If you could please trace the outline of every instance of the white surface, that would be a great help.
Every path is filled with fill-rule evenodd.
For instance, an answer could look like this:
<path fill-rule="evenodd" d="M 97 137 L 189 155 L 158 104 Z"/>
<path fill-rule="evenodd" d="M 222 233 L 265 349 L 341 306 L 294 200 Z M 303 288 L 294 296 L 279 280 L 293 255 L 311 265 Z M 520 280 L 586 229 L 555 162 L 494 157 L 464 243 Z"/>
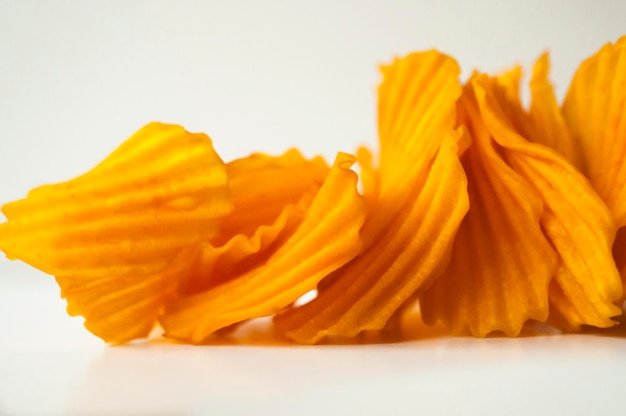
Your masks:
<path fill-rule="evenodd" d="M 171 415 L 246 414 L 388 414 L 577 415 L 624 414 L 623 396 L 626 383 L 626 341 L 621 337 L 585 335 L 554 336 L 508 339 L 441 338 L 382 345 L 295 347 L 219 345 L 202 347 L 161 343 L 142 343 L 121 347 L 108 347 L 82 329 L 78 319 L 67 318 L 55 285 L 38 281 L 5 287 L 0 295 L 2 346 L 0 350 L 0 414 L 15 415 Z M 14 279 L 43 280 L 33 272 L 20 276 L 8 275 Z"/>
<path fill-rule="evenodd" d="M 397 55 L 434 46 L 457 57 L 467 75 L 476 67 L 493 72 L 518 62 L 528 66 L 546 48 L 552 49 L 553 77 L 561 96 L 578 63 L 601 46 L 625 33 L 626 1 L 462 1 L 186 2 L 0 1 L 0 203 L 21 197 L 35 185 L 68 179 L 90 168 L 142 124 L 152 120 L 175 122 L 210 135 L 225 160 L 259 150 L 277 154 L 290 146 L 301 146 L 309 156 L 320 152 L 331 159 L 337 150 L 352 151 L 359 142 L 375 143 L 375 87 L 379 79 L 377 65 Z M 389 345 L 316 347 L 222 346 L 196 347 L 159 343 L 110 348 L 85 331 L 79 319 L 67 317 L 52 278 L 2 259 L 0 263 L 0 414 L 203 414 L 360 412 L 375 414 L 411 413 L 510 414 L 622 414 L 626 369 L 626 338 L 593 335 L 483 340 L 441 338 Z"/>

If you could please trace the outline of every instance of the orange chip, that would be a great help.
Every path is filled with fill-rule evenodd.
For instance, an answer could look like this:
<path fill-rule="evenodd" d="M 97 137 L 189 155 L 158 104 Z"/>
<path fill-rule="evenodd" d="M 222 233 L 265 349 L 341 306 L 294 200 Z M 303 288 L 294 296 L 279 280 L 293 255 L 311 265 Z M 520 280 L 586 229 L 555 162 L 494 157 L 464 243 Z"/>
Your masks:
<path fill-rule="evenodd" d="M 68 302 L 69 313 L 85 315 L 87 327 L 107 341 L 120 342 L 147 335 L 170 292 L 171 282 L 179 278 L 172 272 L 181 266 L 174 265 L 176 259 L 188 259 L 198 244 L 214 236 L 217 230 L 217 220 L 231 210 L 225 167 L 206 135 L 189 133 L 179 126 L 152 123 L 142 128 L 91 171 L 70 181 L 36 188 L 24 199 L 6 205 L 2 208 L 9 221 L 0 225 L 0 247 L 9 258 L 22 260 L 47 273 L 55 275 Z M 134 308 L 143 308 L 140 314 L 127 312 Z"/>
<path fill-rule="evenodd" d="M 468 208 L 465 176 L 457 156 L 460 134 L 454 131 L 455 102 L 460 92 L 458 80 L 459 68 L 454 60 L 435 51 L 408 55 L 383 68 L 383 81 L 379 89 L 380 162 L 375 172 L 368 153 L 361 151 L 360 155 L 364 162 L 364 188 L 371 211 L 362 232 L 364 246 L 359 256 L 331 275 L 323 284 L 317 297 L 305 305 L 281 312 L 274 320 L 280 332 L 300 343 L 314 343 L 327 336 L 353 337 L 363 331 L 383 329 L 394 314 L 406 304 L 411 302 L 417 291 L 447 264 L 448 254 L 458 227 Z"/>
<path fill-rule="evenodd" d="M 220 285 L 195 295 L 183 297 L 169 306 L 161 321 L 168 337 L 199 344 L 217 330 L 248 319 L 272 315 L 290 304 L 315 287 L 319 281 L 354 257 L 362 246 L 359 232 L 367 212 L 364 200 L 356 191 L 357 175 L 348 168 L 355 162 L 354 156 L 339 154 L 335 163 L 294 233 L 285 239 L 284 243 L 263 262 L 259 262 L 255 268 Z"/>

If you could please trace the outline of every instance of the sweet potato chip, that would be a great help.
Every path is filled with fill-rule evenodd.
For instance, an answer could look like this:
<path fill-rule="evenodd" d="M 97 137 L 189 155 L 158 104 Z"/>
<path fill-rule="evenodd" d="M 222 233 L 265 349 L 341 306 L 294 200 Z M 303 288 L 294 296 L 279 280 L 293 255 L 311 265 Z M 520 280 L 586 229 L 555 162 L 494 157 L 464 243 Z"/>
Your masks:
<path fill-rule="evenodd" d="M 152 123 L 142 128 L 94 169 L 68 182 L 43 186 L 30 191 L 27 198 L 2 206 L 8 222 L 0 224 L 0 247 L 9 258 L 22 260 L 47 273 L 55 275 L 68 304 L 69 314 L 82 314 L 86 319 L 86 327 L 107 341 L 120 342 L 147 335 L 178 277 L 174 271 L 184 266 L 174 264 L 177 259 L 185 265 L 199 244 L 217 233 L 217 220 L 232 210 L 225 167 L 206 135 L 189 133 L 179 126 Z M 139 307 L 142 313 L 132 312 Z"/>
<path fill-rule="evenodd" d="M 168 337 L 199 344 L 215 331 L 249 319 L 272 315 L 293 302 L 316 286 L 319 281 L 354 257 L 362 246 L 359 232 L 367 212 L 364 200 L 356 191 L 357 175 L 349 169 L 356 159 L 346 154 L 339 154 L 325 181 L 306 212 L 302 222 L 295 231 L 264 263 L 244 274 L 199 294 L 181 298 L 169 306 L 161 321 Z"/>

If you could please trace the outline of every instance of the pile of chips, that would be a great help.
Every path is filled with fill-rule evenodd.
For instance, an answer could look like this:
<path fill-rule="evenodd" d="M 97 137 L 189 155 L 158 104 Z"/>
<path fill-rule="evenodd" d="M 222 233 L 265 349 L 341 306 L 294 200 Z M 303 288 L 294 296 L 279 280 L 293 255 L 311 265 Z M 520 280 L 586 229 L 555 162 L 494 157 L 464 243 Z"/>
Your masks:
<path fill-rule="evenodd" d="M 7 222 L 0 224 L 0 249 L 11 259 L 19 259 L 55 277 L 68 304 L 68 314 L 84 316 L 86 328 L 110 344 L 147 337 L 158 324 L 168 338 L 198 344 L 233 330 L 239 324 L 255 318 L 272 316 L 275 334 L 307 345 L 327 339 L 351 339 L 363 332 L 402 335 L 399 323 L 412 313 L 428 324 L 438 324 L 448 333 L 481 336 L 496 332 L 516 337 L 530 323 L 543 322 L 567 332 L 586 326 L 608 328 L 621 316 L 626 259 L 626 40 L 625 36 L 582 62 L 561 105 L 548 79 L 548 55 L 541 56 L 535 65 L 530 83 L 531 105 L 525 109 L 520 100 L 520 67 L 496 76 L 476 72 L 465 84 L 459 81 L 460 70 L 455 60 L 435 50 L 410 54 L 383 67 L 378 96 L 379 149 L 359 148 L 354 155 L 339 152 L 331 166 L 321 158 L 306 159 L 294 148 L 279 156 L 256 154 L 224 164 L 206 135 L 189 133 L 180 126 L 150 123 L 138 131 L 94 169 L 68 182 L 34 188 L 26 198 L 2 206 Z M 316 295 L 303 305 L 295 301 L 313 290 Z"/>

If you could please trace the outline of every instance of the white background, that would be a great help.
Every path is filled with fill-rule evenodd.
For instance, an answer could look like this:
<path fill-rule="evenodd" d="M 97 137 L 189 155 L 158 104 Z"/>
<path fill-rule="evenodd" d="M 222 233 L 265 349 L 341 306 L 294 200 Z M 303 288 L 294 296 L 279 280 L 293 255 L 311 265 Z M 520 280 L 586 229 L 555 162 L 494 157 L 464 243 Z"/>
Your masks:
<path fill-rule="evenodd" d="M 521 62 L 527 69 L 545 48 L 551 50 L 556 89 L 561 98 L 578 63 L 605 43 L 626 34 L 626 1 L 308 1 L 0 1 L 0 204 L 22 197 L 34 186 L 68 179 L 89 169 L 144 123 L 154 120 L 183 124 L 189 130 L 207 132 L 225 161 L 257 150 L 275 154 L 297 145 L 309 156 L 320 153 L 331 159 L 337 150 L 352 151 L 359 143 L 376 143 L 375 87 L 379 81 L 378 65 L 407 52 L 435 47 L 457 58 L 466 77 L 474 68 L 495 72 Z M 316 347 L 221 346 L 195 347 L 158 343 L 109 348 L 82 328 L 80 318 L 68 318 L 53 279 L 18 263 L 0 259 L 0 414 L 124 414 L 307 413 L 360 411 L 365 413 L 570 414 L 623 414 L 626 379 L 626 338 L 592 335 L 478 340 L 459 338 L 431 339 L 391 345 Z"/>

